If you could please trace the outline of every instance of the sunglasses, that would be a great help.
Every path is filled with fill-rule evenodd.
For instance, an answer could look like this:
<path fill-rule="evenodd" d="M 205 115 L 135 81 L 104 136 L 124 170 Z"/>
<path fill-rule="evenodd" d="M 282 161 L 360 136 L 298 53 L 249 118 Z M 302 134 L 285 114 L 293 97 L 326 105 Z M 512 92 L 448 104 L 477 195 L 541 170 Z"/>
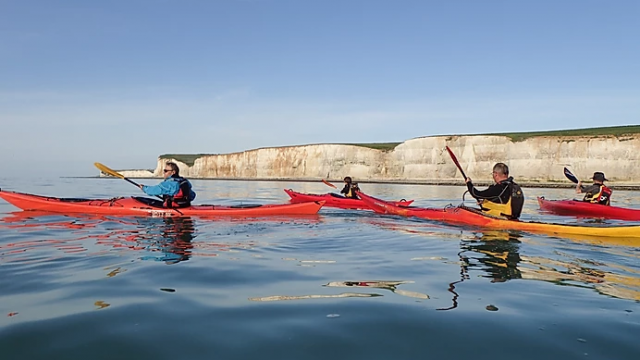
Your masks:
<path fill-rule="evenodd" d="M 174 170 L 168 169 L 164 169 L 163 172 L 165 173 L 173 171 Z"/>

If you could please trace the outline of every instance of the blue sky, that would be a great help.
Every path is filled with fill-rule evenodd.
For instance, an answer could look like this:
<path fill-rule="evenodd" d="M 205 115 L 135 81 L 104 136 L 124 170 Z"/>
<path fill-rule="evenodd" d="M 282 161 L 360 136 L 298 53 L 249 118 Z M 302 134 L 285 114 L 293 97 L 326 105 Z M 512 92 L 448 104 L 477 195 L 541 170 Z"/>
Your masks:
<path fill-rule="evenodd" d="M 96 175 L 95 160 L 114 168 L 152 168 L 159 153 L 227 153 L 262 147 L 318 143 L 401 141 L 427 135 L 542 130 L 638 124 L 640 109 L 640 1 L 559 0 L 513 1 L 394 1 L 270 0 L 182 1 L 166 0 L 58 1 L 0 1 L 0 107 L 2 175 Z"/>

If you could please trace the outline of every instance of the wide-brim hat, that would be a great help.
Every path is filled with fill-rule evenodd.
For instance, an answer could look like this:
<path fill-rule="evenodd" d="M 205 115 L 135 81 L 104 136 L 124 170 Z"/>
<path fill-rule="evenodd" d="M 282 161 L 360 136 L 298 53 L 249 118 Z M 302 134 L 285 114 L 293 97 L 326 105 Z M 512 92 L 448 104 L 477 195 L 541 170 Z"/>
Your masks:
<path fill-rule="evenodd" d="M 602 172 L 594 172 L 592 179 L 594 180 L 603 181 L 608 181 L 608 179 L 606 179 L 605 174 Z"/>

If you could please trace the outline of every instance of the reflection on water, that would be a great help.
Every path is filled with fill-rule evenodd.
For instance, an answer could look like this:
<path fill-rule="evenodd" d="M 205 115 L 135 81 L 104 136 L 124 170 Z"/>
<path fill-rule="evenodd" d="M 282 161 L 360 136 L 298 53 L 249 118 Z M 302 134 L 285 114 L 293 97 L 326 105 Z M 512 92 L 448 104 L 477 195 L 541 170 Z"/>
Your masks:
<path fill-rule="evenodd" d="M 410 283 L 415 283 L 412 281 L 333 281 L 322 286 L 329 287 L 351 287 L 375 289 L 382 289 L 389 290 L 393 293 L 404 296 L 421 299 L 430 299 L 429 295 L 417 292 L 400 289 L 396 287 L 400 285 Z M 261 297 L 253 297 L 248 299 L 252 301 L 272 301 L 295 300 L 311 299 L 330 298 L 363 297 L 374 297 L 383 296 L 382 294 L 374 293 L 342 293 L 338 294 L 318 295 L 276 295 Z"/>
<path fill-rule="evenodd" d="M 260 241 L 255 240 L 253 234 L 265 231 L 271 226 L 296 223 L 311 226 L 319 221 L 317 216 L 311 217 L 302 217 L 251 219 L 231 219 L 216 221 L 203 220 L 196 226 L 196 220 L 190 217 L 117 217 L 90 215 L 61 215 L 44 212 L 21 211 L 10 214 L 2 219 L 0 229 L 12 230 L 21 235 L 17 241 L 0 243 L 0 262 L 40 263 L 50 261 L 73 254 L 91 257 L 126 251 L 140 252 L 139 260 L 148 260 L 174 264 L 186 261 L 194 256 L 203 257 L 215 257 L 219 254 L 251 249 L 260 245 Z M 104 269 L 108 271 L 107 278 L 128 271 L 121 263 Z M 194 242 L 202 228 L 207 233 L 214 229 L 213 236 L 209 233 L 204 241 Z M 24 238 L 28 233 L 37 234 L 45 234 L 42 239 Z M 238 236 L 246 233 L 245 239 L 238 241 Z M 51 247 L 59 252 L 50 252 Z M 223 241 L 212 241 L 216 237 Z"/>
<path fill-rule="evenodd" d="M 43 263 L 71 255 L 93 257 L 121 251 L 139 252 L 138 260 L 158 261 L 170 265 L 187 261 L 193 257 L 215 257 L 221 254 L 251 249 L 267 244 L 254 238 L 254 234 L 266 231 L 265 223 L 277 225 L 297 223 L 292 219 L 234 220 L 227 222 L 200 222 L 190 217 L 168 217 L 164 218 L 142 217 L 114 217 L 87 215 L 64 216 L 47 213 L 19 211 L 4 217 L 0 227 L 20 232 L 49 233 L 42 239 L 0 243 L 0 263 Z M 521 247 L 523 243 L 545 246 L 544 241 L 561 241 L 552 237 L 539 237 L 512 231 L 461 231 L 430 223 L 374 217 L 358 217 L 357 221 L 408 235 L 429 238 L 449 239 L 460 242 L 456 262 L 440 257 L 412 257 L 412 261 L 431 260 L 459 267 L 459 277 L 442 285 L 451 296 L 451 305 L 438 310 L 455 309 L 463 296 L 456 287 L 470 278 L 470 273 L 475 272 L 494 283 L 516 280 L 539 280 L 565 286 L 590 288 L 604 295 L 633 300 L 640 300 L 640 275 L 638 270 L 618 264 L 608 264 L 603 261 L 594 261 L 556 252 L 554 258 L 521 255 Z M 366 280 L 342 280 L 326 282 L 325 287 L 351 287 L 388 290 L 399 295 L 421 299 L 430 299 L 429 294 L 397 288 L 414 281 Z M 626 247 L 629 243 L 623 240 L 616 242 L 609 239 L 604 243 L 598 239 L 580 237 L 567 240 L 593 245 L 613 255 L 637 258 L 638 253 L 620 250 L 617 246 Z M 250 298 L 255 301 L 291 300 L 337 296 L 341 297 L 364 296 L 345 293 L 330 295 L 279 295 Z M 104 268 L 108 278 L 127 272 L 127 264 L 118 263 Z M 312 266 L 316 264 L 332 264 L 336 260 L 299 260 L 300 266 Z M 299 221 L 306 226 L 318 226 L 318 217 Z M 204 231 L 208 235 L 198 242 L 199 234 Z M 66 237 L 54 236 L 55 231 L 61 231 Z M 246 232 L 244 241 L 237 241 Z M 50 252 L 51 247 L 58 252 Z M 214 241 L 217 237 L 223 241 Z"/>
<path fill-rule="evenodd" d="M 353 287 L 374 288 L 390 290 L 390 291 L 399 295 L 416 298 L 423 299 L 430 299 L 429 295 L 417 292 L 409 291 L 397 288 L 400 284 L 413 283 L 413 281 L 342 281 L 340 282 L 330 282 L 323 286 L 332 287 Z"/>
<path fill-rule="evenodd" d="M 279 295 L 260 297 L 253 297 L 248 299 L 251 301 L 265 302 L 274 301 L 299 300 L 310 299 L 314 299 L 347 298 L 362 298 L 383 296 L 379 294 L 361 293 L 341 293 L 339 294 L 334 294 L 312 295 Z"/>
<path fill-rule="evenodd" d="M 192 241 L 196 236 L 194 222 L 190 217 L 168 217 L 162 219 L 162 224 L 158 227 L 154 226 L 157 221 L 151 222 L 152 218 L 145 218 L 140 222 L 150 222 L 146 227 L 147 231 L 143 234 L 138 234 L 135 240 L 138 246 L 144 246 L 148 252 L 159 252 L 159 255 L 149 255 L 141 257 L 142 260 L 148 260 L 163 261 L 168 264 L 173 264 L 189 259 L 194 246 Z"/>
<path fill-rule="evenodd" d="M 437 225 L 425 223 L 390 222 L 386 220 L 375 219 L 367 222 L 380 227 L 416 236 L 459 239 L 460 252 L 457 254 L 460 278 L 448 284 L 447 290 L 452 294 L 452 306 L 437 310 L 448 310 L 457 308 L 461 295 L 455 290 L 457 285 L 469 279 L 471 272 L 481 272 L 478 276 L 491 279 L 492 283 L 505 282 L 511 280 L 535 280 L 548 282 L 558 285 L 575 287 L 590 288 L 604 295 L 631 300 L 640 300 L 640 272 L 630 267 L 582 258 L 555 251 L 556 258 L 546 258 L 542 256 L 523 256 L 520 249 L 523 243 L 545 246 L 539 238 L 532 239 L 530 235 L 512 231 L 496 231 L 450 232 Z M 624 248 L 630 243 L 624 239 L 618 241 L 604 241 L 590 237 L 574 237 L 569 240 L 598 246 L 598 252 L 607 252 L 613 255 L 636 258 L 635 248 Z M 439 257 L 417 257 L 412 260 L 447 260 Z M 562 240 L 549 237 L 549 242 Z"/>
<path fill-rule="evenodd" d="M 575 257 L 568 259 L 551 259 L 538 256 L 521 256 L 519 251 L 521 235 L 504 232 L 489 232 L 485 233 L 476 233 L 476 240 L 462 240 L 461 249 L 468 254 L 469 251 L 483 255 L 464 258 L 469 270 L 481 270 L 494 282 L 502 282 L 515 279 L 521 279 L 545 281 L 564 286 L 589 287 L 603 294 L 615 297 L 633 300 L 640 300 L 640 273 L 628 267 L 617 267 L 630 275 L 617 274 L 604 269 L 610 268 L 608 264 Z M 569 256 L 555 252 L 565 258 Z"/>
<path fill-rule="evenodd" d="M 499 232 L 493 231 L 476 233 L 476 238 L 472 240 L 463 240 L 460 245 L 461 251 L 460 255 L 461 259 L 465 264 L 465 270 L 481 268 L 486 273 L 480 276 L 491 278 L 491 282 L 503 282 L 508 280 L 521 278 L 518 265 L 521 260 L 519 252 L 520 240 L 522 235 L 510 232 Z M 469 250 L 486 256 L 473 256 L 465 255 Z"/>

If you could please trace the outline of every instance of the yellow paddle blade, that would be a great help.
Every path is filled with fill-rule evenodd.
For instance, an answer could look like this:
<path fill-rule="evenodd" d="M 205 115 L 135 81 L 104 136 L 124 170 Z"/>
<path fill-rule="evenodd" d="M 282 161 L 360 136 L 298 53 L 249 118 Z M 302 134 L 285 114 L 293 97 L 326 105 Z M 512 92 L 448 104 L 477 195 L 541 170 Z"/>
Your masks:
<path fill-rule="evenodd" d="M 119 173 L 100 163 L 96 162 L 93 164 L 102 172 L 109 175 L 123 179 L 125 178 L 124 175 L 123 175 Z"/>

